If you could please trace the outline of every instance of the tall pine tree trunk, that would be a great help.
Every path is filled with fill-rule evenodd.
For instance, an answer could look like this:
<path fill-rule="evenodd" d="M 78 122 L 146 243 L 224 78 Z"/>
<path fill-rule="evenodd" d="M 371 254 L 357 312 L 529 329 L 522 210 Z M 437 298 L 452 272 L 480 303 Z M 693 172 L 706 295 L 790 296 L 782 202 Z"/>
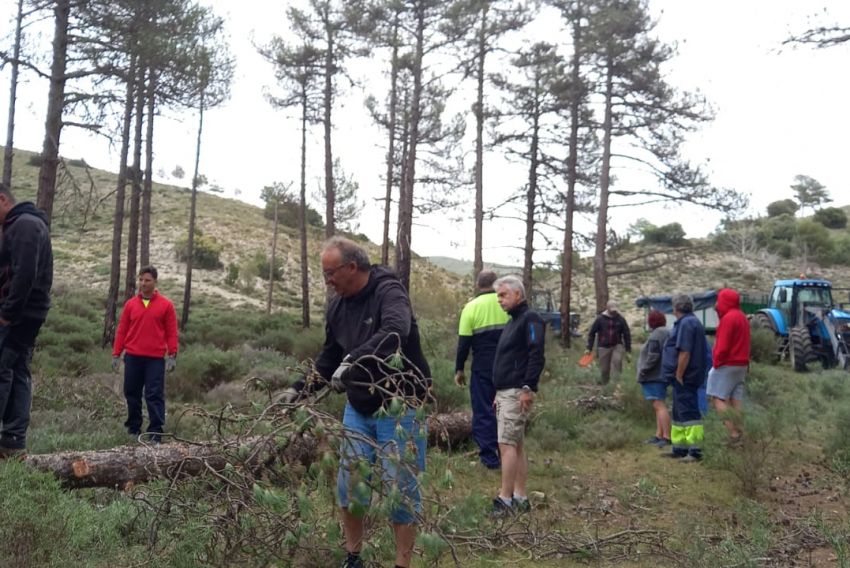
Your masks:
<path fill-rule="evenodd" d="M 141 218 L 140 263 L 143 267 L 150 265 L 150 234 L 152 193 L 153 147 L 156 87 L 157 75 L 152 67 L 149 71 L 147 94 L 147 121 L 145 155 L 146 168 L 142 195 Z"/>
<path fill-rule="evenodd" d="M 475 150 L 476 154 L 475 173 L 475 208 L 474 212 L 475 224 L 475 235 L 473 273 L 473 279 L 483 270 L 483 139 L 484 117 L 484 94 L 487 18 L 489 5 L 484 1 L 481 11 L 481 23 L 478 40 L 477 71 L 477 95 L 475 107 L 476 131 L 476 137 Z"/>
<path fill-rule="evenodd" d="M 142 188 L 142 139 L 144 127 L 144 112 L 146 95 L 145 84 L 146 71 L 144 66 L 140 64 L 138 72 L 137 79 L 135 118 L 135 127 L 132 178 L 132 190 L 130 202 L 130 213 L 127 244 L 127 267 L 125 279 L 125 290 L 124 294 L 125 300 L 131 298 L 135 293 L 136 276 L 137 270 L 141 198 Z"/>
<path fill-rule="evenodd" d="M 275 276 L 276 252 L 278 236 L 278 220 L 280 196 L 275 189 L 273 194 L 275 201 L 274 207 L 273 228 L 273 232 L 271 246 L 269 273 L 269 280 L 266 310 L 267 314 L 271 314 Z"/>
<path fill-rule="evenodd" d="M 37 206 L 45 212 L 49 223 L 52 218 L 53 205 L 55 196 L 57 171 L 59 160 L 59 148 L 63 114 L 68 36 L 68 32 L 71 8 L 71 0 L 56 0 L 54 6 L 54 24 L 53 57 L 49 90 L 47 114 L 45 122 L 45 133 L 42 151 L 37 198 Z"/>
<path fill-rule="evenodd" d="M 16 102 L 22 29 L 23 11 L 23 0 L 19 0 L 16 20 L 15 37 L 13 49 L 13 59 L 11 63 L 11 79 L 9 97 L 9 106 L 6 144 L 4 150 L 4 157 L 2 181 L 7 187 L 11 187 L 11 183 L 13 164 L 14 132 L 15 124 Z"/>
<path fill-rule="evenodd" d="M 391 84 L 389 110 L 389 121 L 388 128 L 389 132 L 387 158 L 386 185 L 384 211 L 383 238 L 381 252 L 381 264 L 389 265 L 389 235 L 393 184 L 395 180 L 395 149 L 398 97 L 397 93 L 398 87 L 399 64 L 398 51 L 398 21 L 399 15 L 396 11 L 393 30 L 393 45 L 392 50 L 390 84 Z"/>
<path fill-rule="evenodd" d="M 300 263 L 302 318 L 302 325 L 305 329 L 310 327 L 309 269 L 307 248 L 306 195 L 306 142 L 308 103 L 306 91 L 302 91 L 302 114 L 301 137 L 300 194 L 298 217 L 300 244 Z"/>
<path fill-rule="evenodd" d="M 595 240 L 594 273 L 595 296 L 597 312 L 603 312 L 609 299 L 608 280 L 606 261 L 607 235 L 607 223 L 610 177 L 611 149 L 613 121 L 612 107 L 613 93 L 613 65 L 610 61 L 606 67 L 604 103 L 603 136 L 603 152 L 602 159 L 596 236 Z"/>
<path fill-rule="evenodd" d="M 335 187 L 333 177 L 333 163 L 331 139 L 332 127 L 333 82 L 334 66 L 334 40 L 332 32 L 327 30 L 327 48 L 325 56 L 324 85 L 323 103 L 324 107 L 323 123 L 324 127 L 324 147 L 325 153 L 324 157 L 326 210 L 326 222 L 325 233 L 327 239 L 335 235 Z"/>
<path fill-rule="evenodd" d="M 539 93 L 534 104 L 533 116 L 532 135 L 529 154 L 530 158 L 528 183 L 526 199 L 526 229 L 524 249 L 523 282 L 528 297 L 531 298 L 533 281 L 532 274 L 533 264 L 535 221 L 536 198 L 538 190 L 538 170 L 539 160 L 538 156 L 539 146 L 540 114 Z M 540 93 L 540 80 L 538 75 L 535 79 L 535 92 Z"/>
<path fill-rule="evenodd" d="M 561 288 L 561 299 L 560 303 L 561 317 L 561 344 L 568 349 L 571 345 L 572 334 L 570 329 L 571 295 L 573 264 L 573 230 L 575 206 L 575 190 L 577 179 L 577 171 L 579 116 L 583 94 L 580 75 L 581 53 L 581 33 L 580 16 L 581 12 L 580 3 L 577 3 L 578 16 L 573 20 L 573 54 L 571 70 L 571 83 L 575 91 L 570 102 L 570 116 L 569 153 L 567 163 L 567 189 Z"/>
<path fill-rule="evenodd" d="M 122 129 L 122 140 L 118 179 L 116 189 L 115 211 L 113 221 L 113 230 L 110 272 L 110 282 L 106 305 L 102 338 L 102 346 L 106 347 L 112 344 L 114 339 L 120 282 L 122 240 L 125 200 L 125 189 L 127 181 L 127 168 L 133 110 L 133 105 L 135 100 L 136 58 L 132 56 L 127 76 L 126 95 Z"/>
<path fill-rule="evenodd" d="M 205 92 L 203 89 L 200 94 L 199 113 L 199 119 L 196 146 L 196 152 L 190 202 L 190 213 L 188 231 L 187 248 L 186 271 L 184 293 L 180 327 L 181 331 L 185 331 L 189 318 L 190 312 L 192 275 L 194 251 L 194 241 L 196 214 L 197 193 L 199 178 L 199 167 L 203 126 L 205 96 Z"/>
<path fill-rule="evenodd" d="M 412 69 L 413 83 L 413 90 L 411 98 L 409 136 L 407 156 L 404 167 L 404 175 L 399 203 L 399 221 L 396 246 L 396 263 L 398 276 L 406 290 L 410 289 L 412 224 L 413 212 L 413 196 L 415 177 L 416 156 L 419 134 L 419 124 L 421 116 L 422 78 L 422 62 L 424 50 L 425 9 L 421 2 L 416 7 L 417 18 L 415 51 Z"/>

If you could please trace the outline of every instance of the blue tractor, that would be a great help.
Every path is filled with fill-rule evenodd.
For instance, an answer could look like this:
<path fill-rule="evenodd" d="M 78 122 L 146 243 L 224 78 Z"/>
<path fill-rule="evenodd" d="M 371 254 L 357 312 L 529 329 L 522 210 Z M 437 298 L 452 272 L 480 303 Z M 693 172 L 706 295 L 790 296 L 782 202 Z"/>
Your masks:
<path fill-rule="evenodd" d="M 776 281 L 768 302 L 768 307 L 755 313 L 751 319 L 753 327 L 767 328 L 777 335 L 778 343 L 777 355 L 782 359 L 787 357 L 796 371 L 805 372 L 809 363 L 818 362 L 826 369 L 837 367 L 845 370 L 850 369 L 850 312 L 833 302 L 833 288 L 829 280 L 801 279 Z"/>

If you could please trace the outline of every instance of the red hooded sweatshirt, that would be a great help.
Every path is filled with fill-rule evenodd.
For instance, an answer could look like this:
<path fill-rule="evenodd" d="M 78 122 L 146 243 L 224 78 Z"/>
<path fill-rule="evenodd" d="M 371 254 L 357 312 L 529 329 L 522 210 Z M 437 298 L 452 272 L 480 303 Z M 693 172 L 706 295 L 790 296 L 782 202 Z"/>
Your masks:
<path fill-rule="evenodd" d="M 750 343 L 750 326 L 747 317 L 740 309 L 740 296 L 734 289 L 723 289 L 719 292 L 715 308 L 720 318 L 716 333 L 716 338 L 712 355 L 714 367 L 731 366 L 745 366 L 749 365 Z"/>

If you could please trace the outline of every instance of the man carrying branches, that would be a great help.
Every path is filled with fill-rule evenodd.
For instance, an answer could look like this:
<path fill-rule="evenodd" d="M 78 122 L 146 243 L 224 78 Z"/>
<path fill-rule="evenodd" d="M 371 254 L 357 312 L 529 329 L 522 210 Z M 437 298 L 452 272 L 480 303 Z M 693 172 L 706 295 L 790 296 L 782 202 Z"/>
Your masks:
<path fill-rule="evenodd" d="M 345 436 L 340 449 L 341 457 L 337 483 L 337 497 L 341 508 L 347 555 L 342 568 L 358 568 L 363 566 L 360 556 L 364 535 L 363 514 L 371 499 L 368 476 L 363 480 L 358 465 L 364 461 L 374 466 L 379 459 L 382 480 L 388 489 L 398 491 L 402 498 L 391 514 L 396 544 L 396 567 L 409 567 L 415 538 L 415 514 L 421 510 L 421 499 L 415 473 L 424 471 L 427 437 L 424 421 L 418 420 L 416 412 L 429 398 L 430 370 L 421 349 L 418 327 L 412 312 L 408 295 L 398 278 L 387 268 L 371 265 L 366 251 L 354 242 L 341 237 L 333 237 L 325 243 L 321 257 L 324 280 L 337 294 L 329 301 L 326 316 L 326 340 L 314 366 L 322 382 L 297 381 L 282 397 L 283 402 L 295 402 L 305 388 L 314 390 L 327 384 L 333 391 L 348 395 L 343 420 Z"/>

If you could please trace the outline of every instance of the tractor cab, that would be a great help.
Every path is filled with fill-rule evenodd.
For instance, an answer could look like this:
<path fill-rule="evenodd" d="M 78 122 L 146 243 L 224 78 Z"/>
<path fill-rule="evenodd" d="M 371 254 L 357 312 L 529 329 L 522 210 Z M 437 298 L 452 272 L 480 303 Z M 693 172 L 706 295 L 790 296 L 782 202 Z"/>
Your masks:
<path fill-rule="evenodd" d="M 782 358 L 787 355 L 796 371 L 806 371 L 808 363 L 818 361 L 826 368 L 838 367 L 845 369 L 850 368 L 850 314 L 834 304 L 831 283 L 825 280 L 800 278 L 791 280 L 780 280 L 776 281 L 766 309 L 759 310 L 752 318 L 752 326 L 765 328 L 774 332 L 778 339 L 778 355 Z"/>
<path fill-rule="evenodd" d="M 804 312 L 804 307 L 831 308 L 833 304 L 830 281 L 821 280 L 794 279 L 796 280 L 782 280 L 776 281 L 768 303 L 768 310 L 772 309 L 781 312 L 782 319 L 789 328 L 805 322 L 799 320 Z M 779 314 L 774 313 L 778 318 Z"/>

